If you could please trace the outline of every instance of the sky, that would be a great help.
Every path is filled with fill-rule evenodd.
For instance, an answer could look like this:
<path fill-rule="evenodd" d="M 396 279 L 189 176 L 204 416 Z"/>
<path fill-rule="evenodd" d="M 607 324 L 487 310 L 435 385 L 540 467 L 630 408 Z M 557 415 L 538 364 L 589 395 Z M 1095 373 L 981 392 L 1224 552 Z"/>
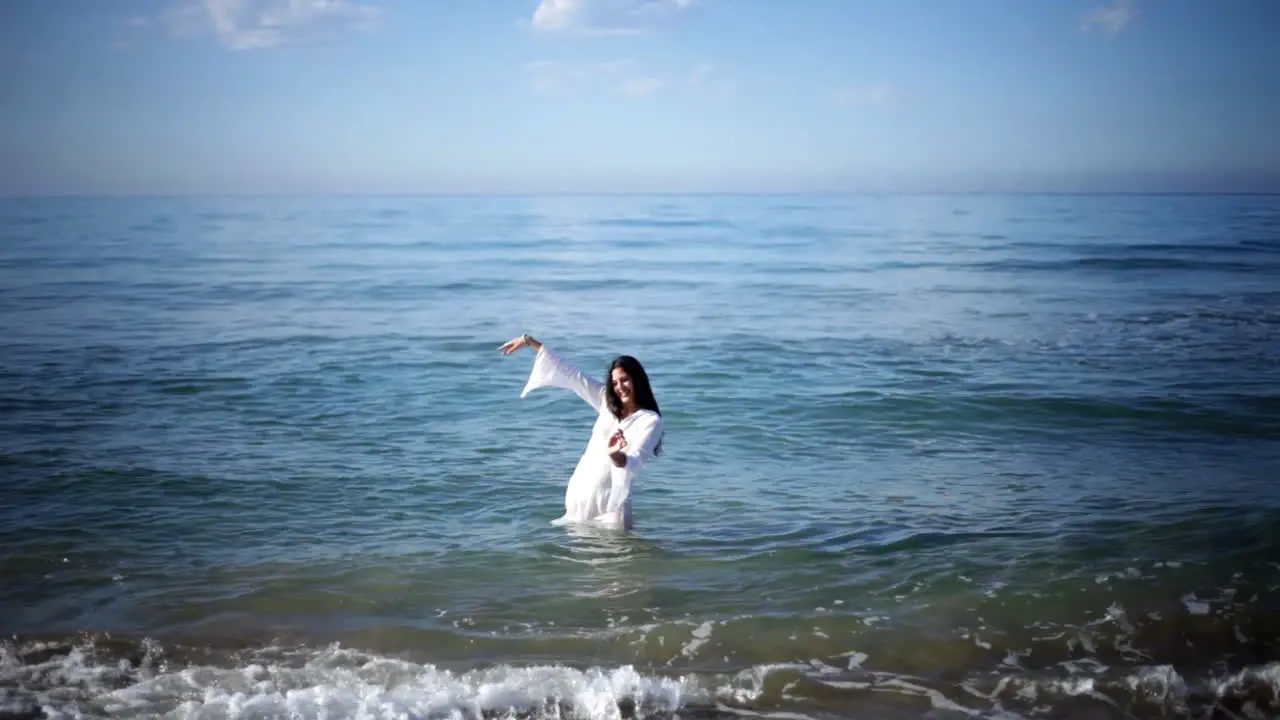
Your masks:
<path fill-rule="evenodd" d="M 673 192 L 1280 192 L 1280 3 L 1275 0 L 298 0 L 2 0 L 0 9 L 0 195 Z"/>

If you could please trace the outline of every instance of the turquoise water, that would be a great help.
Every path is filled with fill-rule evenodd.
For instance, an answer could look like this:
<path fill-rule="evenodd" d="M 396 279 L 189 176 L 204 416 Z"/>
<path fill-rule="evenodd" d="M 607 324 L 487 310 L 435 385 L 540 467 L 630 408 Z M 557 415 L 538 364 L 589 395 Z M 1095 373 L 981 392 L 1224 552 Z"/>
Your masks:
<path fill-rule="evenodd" d="M 49 199 L 0 201 L 0 479 L 0 717 L 502 717 L 737 716 L 901 718 L 1276 716 L 1280 700 L 1280 196 L 675 196 L 667 197 Z M 598 376 L 615 354 L 633 353 L 646 365 L 667 423 L 663 455 L 646 468 L 635 491 L 636 530 L 627 536 L 551 527 L 594 416 L 576 396 L 548 389 L 520 399 L 532 354 L 499 355 L 498 344 L 525 331 Z"/>

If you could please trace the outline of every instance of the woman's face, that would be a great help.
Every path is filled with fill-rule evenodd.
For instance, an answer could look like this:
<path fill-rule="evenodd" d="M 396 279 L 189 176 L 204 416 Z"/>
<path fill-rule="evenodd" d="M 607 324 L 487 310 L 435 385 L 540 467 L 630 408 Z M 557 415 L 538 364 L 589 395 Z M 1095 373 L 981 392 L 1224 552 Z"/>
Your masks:
<path fill-rule="evenodd" d="M 630 406 L 634 401 L 634 389 L 631 378 L 623 368 L 619 367 L 612 370 L 611 377 L 611 381 L 614 392 L 618 397 L 624 406 Z"/>

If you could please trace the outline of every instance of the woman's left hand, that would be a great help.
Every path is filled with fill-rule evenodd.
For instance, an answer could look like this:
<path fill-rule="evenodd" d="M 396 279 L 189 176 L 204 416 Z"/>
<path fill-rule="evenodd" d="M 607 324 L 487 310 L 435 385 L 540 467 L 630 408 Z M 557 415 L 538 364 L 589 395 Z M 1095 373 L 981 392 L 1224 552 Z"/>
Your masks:
<path fill-rule="evenodd" d="M 608 455 L 615 466 L 620 467 L 624 467 L 626 463 L 626 457 L 622 450 L 626 447 L 626 440 L 621 428 L 611 436 L 608 445 Z"/>
<path fill-rule="evenodd" d="M 620 428 L 610 438 L 608 446 L 608 451 L 611 455 L 622 452 L 626 445 L 626 440 L 623 432 Z"/>

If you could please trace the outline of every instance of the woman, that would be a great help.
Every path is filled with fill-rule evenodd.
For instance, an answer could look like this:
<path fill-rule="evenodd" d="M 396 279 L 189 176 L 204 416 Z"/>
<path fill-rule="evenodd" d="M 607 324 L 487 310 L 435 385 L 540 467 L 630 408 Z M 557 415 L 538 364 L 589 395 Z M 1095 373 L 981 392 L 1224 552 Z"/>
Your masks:
<path fill-rule="evenodd" d="M 588 444 L 566 487 L 565 514 L 552 524 L 583 523 L 628 530 L 632 528 L 632 487 L 639 472 L 649 459 L 660 454 L 663 431 L 662 417 L 645 371 L 636 359 L 626 355 L 615 358 L 608 367 L 608 382 L 602 382 L 585 374 L 556 356 L 540 342 L 526 334 L 502 344 L 499 349 L 505 356 L 526 345 L 536 352 L 532 371 L 520 397 L 540 387 L 553 386 L 572 390 L 598 412 Z"/>

